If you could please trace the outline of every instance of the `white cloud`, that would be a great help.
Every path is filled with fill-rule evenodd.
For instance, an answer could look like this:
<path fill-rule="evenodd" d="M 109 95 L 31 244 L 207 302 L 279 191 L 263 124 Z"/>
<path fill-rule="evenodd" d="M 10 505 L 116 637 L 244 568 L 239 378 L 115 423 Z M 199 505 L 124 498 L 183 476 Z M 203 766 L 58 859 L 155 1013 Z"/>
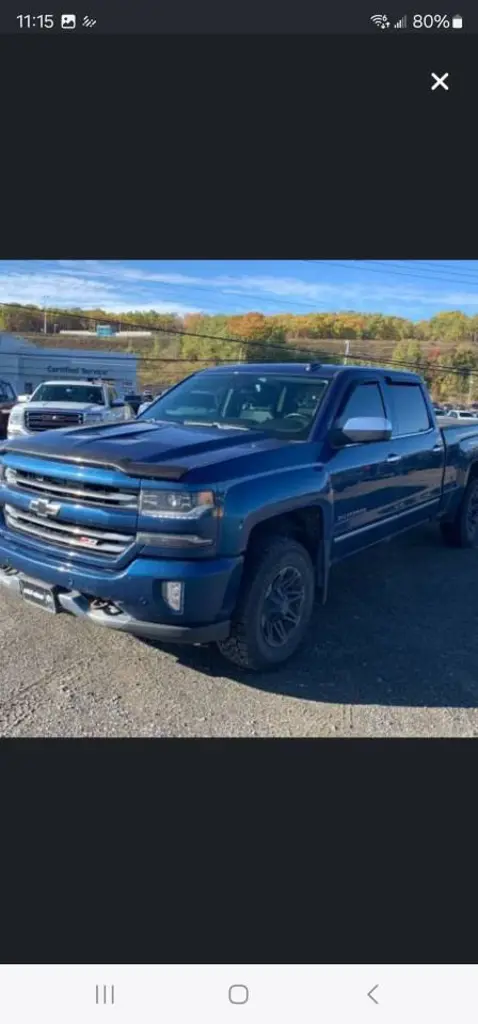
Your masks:
<path fill-rule="evenodd" d="M 105 309 L 106 312 L 123 313 L 134 311 L 137 312 L 148 312 L 153 311 L 157 313 L 174 313 L 180 316 L 184 316 L 188 314 L 197 314 L 205 312 L 204 309 L 187 304 L 183 304 L 172 301 L 156 300 L 152 297 L 147 303 L 138 303 L 133 301 L 127 302 L 122 302 L 114 301 L 106 305 L 99 303 L 100 307 Z"/>
<path fill-rule="evenodd" d="M 110 312 L 120 313 L 135 310 L 143 312 L 153 309 L 159 312 L 172 312 L 182 315 L 192 312 L 201 312 L 200 309 L 185 302 L 169 301 L 149 296 L 147 301 L 137 301 L 134 295 L 128 298 L 116 285 L 86 277 L 67 275 L 37 273 L 23 274 L 14 272 L 0 274 L 0 302 L 8 303 L 13 302 L 60 308 L 72 307 L 89 308 L 102 308 Z"/>
<path fill-rule="evenodd" d="M 199 276 L 126 267 L 117 261 L 92 261 L 79 261 L 85 269 L 99 278 L 112 282 L 127 281 L 145 285 L 153 283 L 210 290 L 213 303 L 217 291 L 223 296 L 256 293 L 257 298 L 269 296 L 290 301 L 297 300 L 298 312 L 302 303 L 311 308 L 314 304 L 327 305 L 329 309 L 350 308 L 354 304 L 370 309 L 372 304 L 395 303 L 403 305 L 417 305 L 459 308 L 463 306 L 478 306 L 478 294 L 473 291 L 457 291 L 439 292 L 435 289 L 422 288 L 402 282 L 389 285 L 378 284 L 374 281 L 333 283 L 328 281 L 306 281 L 298 277 L 248 274 L 233 276 L 225 274 L 212 277 Z M 78 266 L 78 261 L 58 261 L 73 272 Z M 320 276 L 320 265 L 317 265 L 317 275 Z M 211 306 L 211 300 L 206 305 Z"/>
<path fill-rule="evenodd" d="M 14 261 L 0 263 L 0 301 L 42 304 L 60 307 L 77 306 L 85 308 L 98 306 L 117 314 L 135 309 L 142 311 L 175 312 L 180 315 L 192 312 L 245 312 L 245 307 L 238 309 L 238 297 L 251 308 L 261 308 L 270 313 L 272 301 L 274 312 L 301 312 L 348 309 L 385 311 L 398 314 L 412 307 L 426 307 L 430 310 L 449 308 L 478 308 L 478 291 L 460 289 L 439 290 L 397 280 L 384 285 L 374 279 L 356 280 L 335 281 L 319 279 L 325 272 L 318 263 L 314 271 L 315 281 L 305 280 L 298 276 L 276 274 L 217 274 L 213 277 L 186 274 L 169 270 L 164 272 L 143 266 L 126 266 L 121 261 L 89 260 L 41 261 L 37 272 L 33 262 L 26 273 L 25 262 L 17 272 Z M 204 292 L 204 304 L 196 302 L 198 293 Z M 188 302 L 188 289 L 195 301 Z"/>

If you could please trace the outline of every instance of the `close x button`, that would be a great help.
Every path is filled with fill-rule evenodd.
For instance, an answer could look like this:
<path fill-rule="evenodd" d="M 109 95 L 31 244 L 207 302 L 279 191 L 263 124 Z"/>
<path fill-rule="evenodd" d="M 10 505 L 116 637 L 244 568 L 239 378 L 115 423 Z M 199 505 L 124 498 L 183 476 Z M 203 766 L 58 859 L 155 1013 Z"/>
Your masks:
<path fill-rule="evenodd" d="M 431 74 L 432 82 L 431 87 L 431 91 L 435 91 L 439 88 L 443 88 L 445 91 L 449 91 L 449 84 L 447 84 L 447 79 L 449 79 L 449 74 L 450 73 L 446 72 L 440 75 L 436 73 L 432 72 Z"/>

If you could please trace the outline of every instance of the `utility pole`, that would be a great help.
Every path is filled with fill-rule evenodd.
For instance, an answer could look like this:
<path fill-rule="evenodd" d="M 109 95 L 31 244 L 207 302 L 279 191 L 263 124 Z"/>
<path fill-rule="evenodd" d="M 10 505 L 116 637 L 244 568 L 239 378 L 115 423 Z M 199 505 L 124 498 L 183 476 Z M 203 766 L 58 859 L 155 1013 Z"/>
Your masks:
<path fill-rule="evenodd" d="M 347 357 L 349 356 L 350 352 L 350 341 L 346 339 L 345 344 L 345 354 L 343 362 L 344 365 L 348 365 L 348 362 Z"/>
<path fill-rule="evenodd" d="M 47 301 L 47 297 L 45 297 L 44 300 L 44 323 L 43 332 L 46 336 L 47 332 L 47 307 L 46 305 Z"/>

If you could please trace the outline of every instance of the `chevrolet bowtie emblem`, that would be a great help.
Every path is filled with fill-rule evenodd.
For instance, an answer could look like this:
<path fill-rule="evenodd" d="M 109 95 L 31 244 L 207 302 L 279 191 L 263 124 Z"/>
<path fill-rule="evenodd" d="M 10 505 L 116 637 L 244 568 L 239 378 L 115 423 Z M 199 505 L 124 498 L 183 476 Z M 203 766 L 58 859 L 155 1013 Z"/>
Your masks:
<path fill-rule="evenodd" d="M 39 499 L 35 499 L 30 502 L 29 510 L 41 516 L 55 516 L 59 513 L 61 506 L 59 503 L 53 502 L 41 498 Z"/>

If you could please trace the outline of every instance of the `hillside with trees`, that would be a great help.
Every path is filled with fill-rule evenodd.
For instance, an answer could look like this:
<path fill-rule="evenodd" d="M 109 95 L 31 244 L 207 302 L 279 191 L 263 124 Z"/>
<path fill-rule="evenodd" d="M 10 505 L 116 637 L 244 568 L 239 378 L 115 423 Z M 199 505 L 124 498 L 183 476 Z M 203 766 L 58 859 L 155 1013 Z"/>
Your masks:
<path fill-rule="evenodd" d="M 46 314 L 40 307 L 9 304 L 0 307 L 0 329 L 29 339 L 40 345 L 123 351 L 137 355 L 140 361 L 140 378 L 142 385 L 172 382 L 203 366 L 232 361 L 312 359 L 316 361 L 341 362 L 347 355 L 348 363 L 394 365 L 418 369 L 426 378 L 436 399 L 478 400 L 478 316 L 469 317 L 460 311 L 441 312 L 429 320 L 413 321 L 401 317 L 353 312 L 265 315 L 257 311 L 234 316 L 193 314 L 181 318 L 175 314 L 159 314 L 155 310 L 117 314 L 100 309 L 46 310 L 47 333 L 43 334 Z M 98 323 L 110 323 L 118 330 L 152 330 L 152 337 L 106 338 L 59 335 L 59 331 L 94 330 Z"/>

